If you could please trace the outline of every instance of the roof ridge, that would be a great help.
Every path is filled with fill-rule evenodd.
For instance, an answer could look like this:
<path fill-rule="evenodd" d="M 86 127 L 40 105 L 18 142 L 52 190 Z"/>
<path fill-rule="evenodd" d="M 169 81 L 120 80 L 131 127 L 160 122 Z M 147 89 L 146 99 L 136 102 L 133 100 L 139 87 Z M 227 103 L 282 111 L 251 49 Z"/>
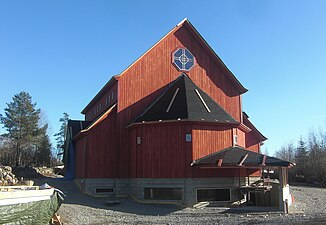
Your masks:
<path fill-rule="evenodd" d="M 177 27 L 182 25 L 183 23 L 187 21 L 188 22 L 189 22 L 188 18 L 184 18 L 184 19 L 180 21 L 177 25 Z"/>

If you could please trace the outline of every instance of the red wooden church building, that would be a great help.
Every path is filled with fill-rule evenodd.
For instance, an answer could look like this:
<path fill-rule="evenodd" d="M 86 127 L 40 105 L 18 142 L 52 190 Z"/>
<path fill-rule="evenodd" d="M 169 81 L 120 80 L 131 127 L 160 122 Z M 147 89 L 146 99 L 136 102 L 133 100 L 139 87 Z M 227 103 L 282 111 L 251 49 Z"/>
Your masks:
<path fill-rule="evenodd" d="M 119 75 L 112 77 L 82 111 L 85 116 L 85 121 L 69 120 L 68 138 L 66 143 L 65 158 L 67 175 L 77 181 L 83 191 L 92 194 L 111 194 L 115 196 L 130 196 L 140 201 L 162 201 L 175 202 L 191 206 L 198 202 L 207 201 L 225 204 L 233 204 L 249 197 L 248 189 L 252 183 L 260 178 L 262 169 L 266 168 L 281 168 L 282 176 L 286 177 L 286 169 L 293 165 L 288 162 L 260 154 L 260 147 L 266 139 L 249 120 L 247 114 L 242 111 L 242 95 L 247 91 L 188 20 L 185 19 L 170 31 L 158 42 Z M 281 186 L 286 187 L 285 179 L 282 179 Z"/>

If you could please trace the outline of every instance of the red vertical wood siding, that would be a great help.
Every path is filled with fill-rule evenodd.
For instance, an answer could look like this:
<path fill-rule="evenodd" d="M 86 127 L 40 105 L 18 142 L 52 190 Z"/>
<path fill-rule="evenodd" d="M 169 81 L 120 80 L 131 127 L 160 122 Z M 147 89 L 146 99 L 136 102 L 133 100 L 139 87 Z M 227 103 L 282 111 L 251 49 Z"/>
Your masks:
<path fill-rule="evenodd" d="M 239 169 L 203 169 L 197 166 L 190 166 L 193 160 L 218 151 L 228 147 L 232 144 L 232 128 L 210 125 L 194 125 L 190 123 L 174 123 L 170 124 L 150 124 L 138 125 L 130 129 L 130 166 L 132 178 L 195 178 L 228 177 L 239 177 Z M 192 133 L 192 142 L 186 142 L 184 135 Z M 141 137 L 141 144 L 137 144 L 137 137 Z"/>
<path fill-rule="evenodd" d="M 246 136 L 246 147 L 247 149 L 255 152 L 260 153 L 260 144 L 259 140 L 256 139 L 252 133 L 248 133 Z"/>
<path fill-rule="evenodd" d="M 222 65 L 217 65 L 216 62 L 208 52 L 195 39 L 186 27 L 181 28 L 167 36 L 163 39 L 140 59 L 133 64 L 130 68 L 117 77 L 118 83 L 118 130 L 120 139 L 119 144 L 118 156 L 119 160 L 119 177 L 128 177 L 130 172 L 130 147 L 126 141 L 129 135 L 125 128 L 130 122 L 138 116 L 161 94 L 168 84 L 177 78 L 182 72 L 177 70 L 171 63 L 172 52 L 179 47 L 185 47 L 189 49 L 196 58 L 197 63 L 187 74 L 194 82 L 217 102 L 239 122 L 241 117 L 240 93 L 229 79 L 225 72 L 221 69 Z"/>
<path fill-rule="evenodd" d="M 194 125 L 192 130 L 193 142 L 193 160 L 203 157 L 218 151 L 232 146 L 232 128 L 224 126 L 212 125 L 208 125 L 202 124 L 204 125 Z"/>
<path fill-rule="evenodd" d="M 116 81 L 109 89 L 100 99 L 100 100 L 95 103 L 85 114 L 85 120 L 87 121 L 91 121 L 97 117 L 102 113 L 105 111 L 114 104 L 117 100 L 117 93 L 118 85 Z M 99 106 L 101 103 L 101 108 L 99 108 Z M 98 109 L 96 112 L 96 108 Z M 108 101 L 106 100 L 107 98 L 108 100 Z"/>
<path fill-rule="evenodd" d="M 246 136 L 245 132 L 239 129 L 236 129 L 236 133 L 238 137 L 238 146 L 240 146 L 244 148 L 246 148 Z"/>
<path fill-rule="evenodd" d="M 131 142 L 130 140 L 131 158 L 131 177 L 136 178 L 179 178 L 186 177 L 192 161 L 191 152 L 191 142 L 186 142 L 185 138 L 185 134 L 189 132 L 189 134 L 191 129 L 189 125 L 181 124 L 149 124 L 135 127 L 130 132 Z M 137 137 L 141 137 L 141 144 L 137 144 Z"/>
<path fill-rule="evenodd" d="M 116 163 L 117 165 L 116 156 L 116 114 L 116 108 L 105 119 L 85 133 L 76 143 L 76 177 L 93 178 L 112 178 L 116 177 Z"/>

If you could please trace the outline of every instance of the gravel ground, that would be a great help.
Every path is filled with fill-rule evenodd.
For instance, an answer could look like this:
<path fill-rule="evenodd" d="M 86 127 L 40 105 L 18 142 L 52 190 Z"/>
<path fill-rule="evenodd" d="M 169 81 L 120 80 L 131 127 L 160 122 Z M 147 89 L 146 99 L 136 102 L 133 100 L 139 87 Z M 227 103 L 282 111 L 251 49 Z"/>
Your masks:
<path fill-rule="evenodd" d="M 291 209 L 291 214 L 284 214 L 276 211 L 272 212 L 254 212 L 248 207 L 246 212 L 242 209 L 230 209 L 214 207 L 207 207 L 200 209 L 188 208 L 184 208 L 174 205 L 150 204 L 140 204 L 128 198 L 119 199 L 120 204 L 108 206 L 105 205 L 106 198 L 96 198 L 82 194 L 73 182 L 56 179 L 48 179 L 36 180 L 36 184 L 41 184 L 45 182 L 62 190 L 67 196 L 58 213 L 61 217 L 62 222 L 66 225 L 79 224 L 90 224 L 94 225 L 99 224 L 193 224 L 251 224 L 326 224 L 326 189 L 297 186 L 292 188 L 292 192 L 295 197 L 295 202 Z"/>

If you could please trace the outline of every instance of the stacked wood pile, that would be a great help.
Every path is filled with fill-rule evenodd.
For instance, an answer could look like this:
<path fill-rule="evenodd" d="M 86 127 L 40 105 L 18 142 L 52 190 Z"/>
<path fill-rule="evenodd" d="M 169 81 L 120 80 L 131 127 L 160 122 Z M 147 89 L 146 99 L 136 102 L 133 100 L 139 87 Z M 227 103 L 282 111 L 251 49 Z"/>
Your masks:
<path fill-rule="evenodd" d="M 12 168 L 9 166 L 0 166 L 0 186 L 9 186 L 16 185 L 18 183 L 18 179 L 16 178 L 15 174 L 12 173 Z"/>

